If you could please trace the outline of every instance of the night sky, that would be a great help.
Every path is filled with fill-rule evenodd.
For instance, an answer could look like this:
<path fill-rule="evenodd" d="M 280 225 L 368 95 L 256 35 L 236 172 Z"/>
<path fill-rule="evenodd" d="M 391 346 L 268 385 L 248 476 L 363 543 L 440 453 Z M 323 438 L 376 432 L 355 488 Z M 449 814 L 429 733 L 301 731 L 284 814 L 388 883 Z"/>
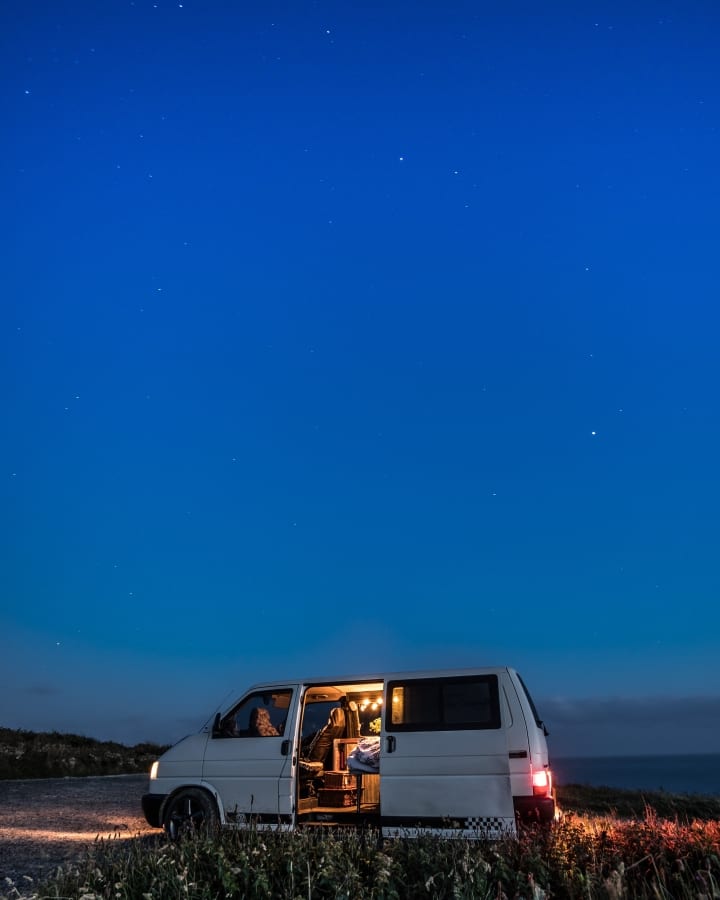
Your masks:
<path fill-rule="evenodd" d="M 720 7 L 713 3 L 247 2 L 121 0 L 7 3 L 0 10 L 2 366 L 0 656 L 0 725 L 169 742 L 200 726 L 227 691 L 267 678 L 506 663 L 520 670 L 551 729 L 550 753 L 720 752 L 720 396 L 718 239 L 720 232 Z"/>

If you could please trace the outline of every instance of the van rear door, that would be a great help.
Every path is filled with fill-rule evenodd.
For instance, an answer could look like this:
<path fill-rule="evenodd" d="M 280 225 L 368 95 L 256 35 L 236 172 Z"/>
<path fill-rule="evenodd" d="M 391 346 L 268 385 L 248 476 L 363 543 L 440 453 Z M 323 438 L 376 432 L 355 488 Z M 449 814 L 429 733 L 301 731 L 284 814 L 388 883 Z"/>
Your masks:
<path fill-rule="evenodd" d="M 384 834 L 391 834 L 418 826 L 459 830 L 470 836 L 497 836 L 514 832 L 515 825 L 509 766 L 507 738 L 502 719 L 497 673 L 441 677 L 391 676 L 387 684 L 381 738 L 381 812 Z"/>

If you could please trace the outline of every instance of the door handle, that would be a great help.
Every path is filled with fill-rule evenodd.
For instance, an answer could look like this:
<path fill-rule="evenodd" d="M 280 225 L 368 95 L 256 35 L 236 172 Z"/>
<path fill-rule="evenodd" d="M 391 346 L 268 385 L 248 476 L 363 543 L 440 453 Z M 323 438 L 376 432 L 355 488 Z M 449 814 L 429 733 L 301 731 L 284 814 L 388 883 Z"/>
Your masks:
<path fill-rule="evenodd" d="M 285 756 L 289 755 L 290 747 L 290 740 L 287 739 L 282 741 L 281 748 L 281 754 Z"/>
<path fill-rule="evenodd" d="M 395 751 L 396 743 L 396 738 L 393 736 L 388 736 L 386 739 L 386 748 L 388 753 L 391 753 Z"/>

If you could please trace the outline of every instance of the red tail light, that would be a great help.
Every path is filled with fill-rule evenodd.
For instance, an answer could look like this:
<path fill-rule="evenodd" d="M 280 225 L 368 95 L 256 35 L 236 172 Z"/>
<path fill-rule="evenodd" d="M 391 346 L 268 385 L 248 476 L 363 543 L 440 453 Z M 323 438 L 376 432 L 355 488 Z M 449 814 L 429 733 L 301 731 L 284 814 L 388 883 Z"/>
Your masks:
<path fill-rule="evenodd" d="M 552 792 L 552 776 L 549 769 L 545 769 L 533 772 L 532 777 L 533 795 L 550 796 Z"/>

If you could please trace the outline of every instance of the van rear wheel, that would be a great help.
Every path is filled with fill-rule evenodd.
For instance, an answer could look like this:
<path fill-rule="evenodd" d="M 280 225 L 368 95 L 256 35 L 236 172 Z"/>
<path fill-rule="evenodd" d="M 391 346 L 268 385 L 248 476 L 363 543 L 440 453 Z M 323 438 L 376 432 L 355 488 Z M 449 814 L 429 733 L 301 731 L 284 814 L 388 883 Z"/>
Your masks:
<path fill-rule="evenodd" d="M 217 808 L 213 799 L 204 790 L 188 788 L 180 791 L 169 800 L 163 815 L 163 827 L 169 839 L 175 841 L 184 836 L 195 835 L 213 831 L 218 827 L 219 819 Z"/>

